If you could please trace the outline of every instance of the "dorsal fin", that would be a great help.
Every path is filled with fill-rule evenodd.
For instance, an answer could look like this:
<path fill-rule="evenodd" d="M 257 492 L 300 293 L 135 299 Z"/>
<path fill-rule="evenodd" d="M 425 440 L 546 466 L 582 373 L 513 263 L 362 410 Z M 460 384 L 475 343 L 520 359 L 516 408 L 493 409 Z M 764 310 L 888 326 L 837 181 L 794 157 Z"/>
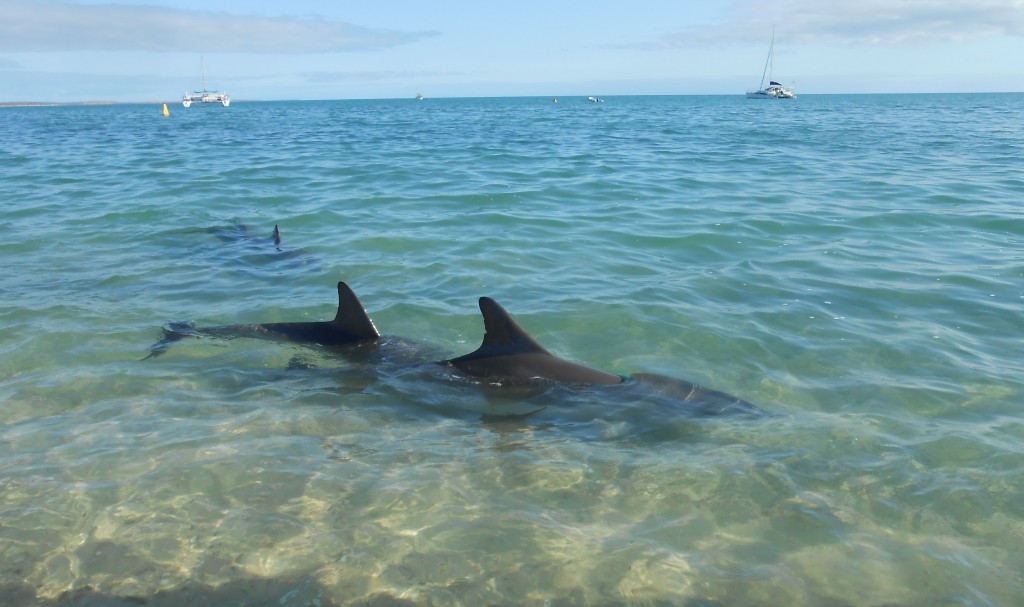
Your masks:
<path fill-rule="evenodd" d="M 504 308 L 494 300 L 488 297 L 480 297 L 479 306 L 484 318 L 485 333 L 482 345 L 471 356 L 494 356 L 534 352 L 550 355 L 548 351 L 526 332 Z"/>
<path fill-rule="evenodd" d="M 281 242 L 282 242 L 280 230 L 278 225 L 275 225 L 272 234 L 272 236 L 275 246 L 280 246 Z"/>
<path fill-rule="evenodd" d="M 525 331 L 508 312 L 492 299 L 483 296 L 479 302 L 485 325 L 485 334 L 482 345 L 474 352 L 446 362 L 471 376 L 522 379 L 541 379 L 581 385 L 604 384 L 618 384 L 623 380 L 620 376 L 558 358 L 550 353 Z"/>
<path fill-rule="evenodd" d="M 345 331 L 360 338 L 373 339 L 379 338 L 380 334 L 357 297 L 348 285 L 343 282 L 338 282 L 338 307 L 336 316 L 333 323 Z"/>

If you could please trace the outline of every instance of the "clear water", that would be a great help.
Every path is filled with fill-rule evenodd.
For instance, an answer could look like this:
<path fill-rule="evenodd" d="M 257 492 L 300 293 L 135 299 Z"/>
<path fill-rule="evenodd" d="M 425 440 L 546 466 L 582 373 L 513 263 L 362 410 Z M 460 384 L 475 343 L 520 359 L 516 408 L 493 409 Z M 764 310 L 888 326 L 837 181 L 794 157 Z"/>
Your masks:
<path fill-rule="evenodd" d="M 1024 318 L 1024 95 L 806 96 L 788 104 L 726 97 L 623 97 L 592 105 L 583 99 L 489 99 L 242 103 L 226 108 L 121 106 L 0 109 L 0 211 L 3 296 L 0 303 L 0 601 L 10 605 L 183 604 L 327 605 L 1017 605 L 1024 599 Z M 677 407 L 595 391 L 552 387 L 543 412 L 519 421 L 489 418 L 520 397 L 402 364 L 366 366 L 307 347 L 247 339 L 183 341 L 161 357 L 142 360 L 166 323 L 189 319 L 201 325 L 331 318 L 339 279 L 352 285 L 381 330 L 447 356 L 475 350 L 484 332 L 475 299 L 491 295 L 557 355 L 619 373 L 654 372 L 693 380 L 754 402 L 775 415 L 764 418 L 694 418 Z M 267 238 L 276 223 L 284 236 L 280 251 Z"/>

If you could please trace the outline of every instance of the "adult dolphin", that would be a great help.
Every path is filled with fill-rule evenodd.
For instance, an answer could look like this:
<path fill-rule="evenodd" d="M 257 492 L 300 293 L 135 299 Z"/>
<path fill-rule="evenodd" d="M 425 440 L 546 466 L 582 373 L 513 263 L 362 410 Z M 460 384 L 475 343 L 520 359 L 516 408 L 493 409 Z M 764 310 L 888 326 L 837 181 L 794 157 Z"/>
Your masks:
<path fill-rule="evenodd" d="M 164 330 L 164 337 L 150 348 L 150 353 L 146 358 L 158 356 L 166 351 L 171 344 L 185 338 L 202 336 L 266 338 L 331 347 L 343 346 L 379 340 L 381 336 L 358 298 L 346 283 L 340 281 L 337 286 L 338 296 L 338 305 L 335 318 L 329 321 L 261 323 L 226 325 L 200 328 L 188 323 L 174 323 Z"/>
<path fill-rule="evenodd" d="M 501 305 L 489 297 L 481 297 L 478 303 L 484 319 L 485 333 L 482 344 L 476 351 L 444 362 L 468 375 L 485 378 L 515 380 L 530 380 L 541 379 L 576 385 L 608 385 L 622 383 L 623 378 L 617 375 L 555 357 L 529 335 Z"/>
<path fill-rule="evenodd" d="M 640 373 L 625 377 L 559 358 L 553 355 L 523 329 L 513 317 L 496 301 L 488 297 L 481 297 L 478 303 L 484 319 L 485 335 L 481 346 L 474 352 L 445 362 L 466 375 L 493 380 L 503 380 L 515 382 L 545 380 L 574 385 L 621 386 L 622 390 L 637 398 L 655 397 L 684 404 L 696 412 L 707 415 L 716 415 L 728 413 L 764 413 L 761 409 L 750 403 L 731 395 L 680 379 L 654 374 Z"/>

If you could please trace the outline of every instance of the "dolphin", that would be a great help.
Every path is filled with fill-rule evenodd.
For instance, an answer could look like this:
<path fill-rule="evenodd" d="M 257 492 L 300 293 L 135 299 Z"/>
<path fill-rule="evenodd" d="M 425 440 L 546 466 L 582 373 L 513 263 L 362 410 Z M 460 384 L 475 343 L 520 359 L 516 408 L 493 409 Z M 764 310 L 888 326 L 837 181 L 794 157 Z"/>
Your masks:
<path fill-rule="evenodd" d="M 195 230 L 212 235 L 222 242 L 233 246 L 235 252 L 241 260 L 251 265 L 262 265 L 271 261 L 299 261 L 304 264 L 313 259 L 304 249 L 284 246 L 283 234 L 279 224 L 275 224 L 268 234 L 260 229 L 236 221 L 230 224 L 199 228 Z"/>
<path fill-rule="evenodd" d="M 534 380 L 544 380 L 573 385 L 588 386 L 620 386 L 634 398 L 666 400 L 684 404 L 696 412 L 706 415 L 718 415 L 728 413 L 764 413 L 760 408 L 734 396 L 677 378 L 647 373 L 638 373 L 625 377 L 559 358 L 553 355 L 523 329 L 513 317 L 491 297 L 481 297 L 478 302 L 484 321 L 485 335 L 481 346 L 474 352 L 446 361 L 446 364 L 469 376 L 513 383 Z"/>
<path fill-rule="evenodd" d="M 581 385 L 606 385 L 623 383 L 624 377 L 555 357 L 529 335 L 501 305 L 489 297 L 480 297 L 479 306 L 484 318 L 485 334 L 482 344 L 476 351 L 444 362 L 467 375 L 494 379 L 519 380 L 544 379 L 563 383 Z"/>
<path fill-rule="evenodd" d="M 554 356 L 522 328 L 512 315 L 492 298 L 480 297 L 479 305 L 484 321 L 485 333 L 481 346 L 469 354 L 445 360 L 428 359 L 414 345 L 399 338 L 383 338 L 355 294 L 345 282 L 338 282 L 338 312 L 332 321 L 241 324 L 199 328 L 187 323 L 176 323 L 164 329 L 164 338 L 153 345 L 147 358 L 159 356 L 172 344 L 185 338 L 203 336 L 265 338 L 328 347 L 341 354 L 377 365 L 395 363 L 403 367 L 442 367 L 458 375 L 500 385 L 512 395 L 533 395 L 545 382 L 571 386 L 595 386 L 601 389 L 612 390 L 622 399 L 682 404 L 690 411 L 703 415 L 742 413 L 765 414 L 760 408 L 734 396 L 677 378 L 646 373 L 621 376 Z M 358 350 L 342 348 L 355 345 L 372 347 Z"/>
<path fill-rule="evenodd" d="M 235 221 L 226 225 L 217 225 L 205 228 L 201 228 L 200 230 L 214 236 L 218 239 L 226 243 L 231 243 L 243 241 L 247 241 L 259 244 L 266 244 L 268 240 L 276 245 L 281 245 L 281 234 L 279 225 L 275 225 L 268 239 L 264 234 L 257 234 L 256 229 L 251 226 L 242 223 Z"/>
<path fill-rule="evenodd" d="M 171 344 L 187 337 L 209 336 L 226 337 L 247 337 L 266 338 L 331 347 L 335 347 L 379 340 L 381 336 L 358 298 L 346 283 L 340 281 L 337 286 L 338 296 L 338 306 L 335 318 L 330 321 L 261 323 L 219 326 L 198 328 L 190 323 L 174 323 L 163 329 L 164 337 L 150 348 L 150 353 L 146 358 L 158 356 L 166 351 Z"/>

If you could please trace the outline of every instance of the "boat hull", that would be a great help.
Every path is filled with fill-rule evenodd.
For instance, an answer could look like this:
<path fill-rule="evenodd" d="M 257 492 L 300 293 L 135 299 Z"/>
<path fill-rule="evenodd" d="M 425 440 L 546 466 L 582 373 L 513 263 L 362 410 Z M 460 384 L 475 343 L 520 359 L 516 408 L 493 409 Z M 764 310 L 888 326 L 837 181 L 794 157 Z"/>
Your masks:
<path fill-rule="evenodd" d="M 206 91 L 199 91 L 192 93 L 187 93 L 183 96 L 182 101 L 183 106 L 187 108 L 194 104 L 220 104 L 225 107 L 229 106 L 231 101 L 229 95 L 225 93 Z"/>
<path fill-rule="evenodd" d="M 749 91 L 745 94 L 747 99 L 795 99 L 796 97 L 795 93 L 791 90 L 784 87 L 772 87 L 757 91 Z"/>

